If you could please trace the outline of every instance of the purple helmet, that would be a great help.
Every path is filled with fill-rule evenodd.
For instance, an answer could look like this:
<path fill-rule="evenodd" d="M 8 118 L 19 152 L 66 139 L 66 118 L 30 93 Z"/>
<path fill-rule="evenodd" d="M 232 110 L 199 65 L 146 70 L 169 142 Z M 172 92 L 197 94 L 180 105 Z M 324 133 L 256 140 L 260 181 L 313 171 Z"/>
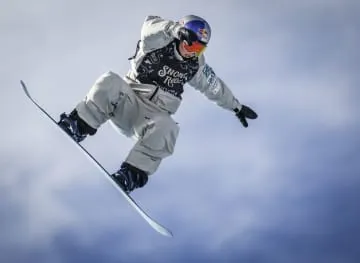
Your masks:
<path fill-rule="evenodd" d="M 184 17 L 179 21 L 185 28 L 186 28 L 192 31 L 197 34 L 198 38 L 198 41 L 204 44 L 205 45 L 207 45 L 210 39 L 211 35 L 211 30 L 210 26 L 205 19 L 202 18 L 198 16 L 192 15 L 188 15 Z"/>

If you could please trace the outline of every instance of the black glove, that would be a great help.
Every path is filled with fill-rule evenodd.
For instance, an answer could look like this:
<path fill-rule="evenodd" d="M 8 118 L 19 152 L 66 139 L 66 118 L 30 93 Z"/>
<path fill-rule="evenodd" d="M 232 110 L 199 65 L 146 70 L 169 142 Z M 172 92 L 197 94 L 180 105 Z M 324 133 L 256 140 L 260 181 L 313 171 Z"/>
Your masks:
<path fill-rule="evenodd" d="M 193 42 L 197 41 L 198 39 L 197 34 L 192 31 L 184 27 L 183 27 L 179 29 L 178 33 L 178 37 L 180 41 L 186 41 L 189 46 L 191 46 Z"/>
<path fill-rule="evenodd" d="M 252 109 L 247 106 L 243 105 L 242 106 L 240 110 L 238 108 L 234 109 L 234 111 L 237 117 L 245 128 L 248 127 L 248 123 L 246 119 L 246 118 L 251 119 L 256 119 L 258 116 Z"/>

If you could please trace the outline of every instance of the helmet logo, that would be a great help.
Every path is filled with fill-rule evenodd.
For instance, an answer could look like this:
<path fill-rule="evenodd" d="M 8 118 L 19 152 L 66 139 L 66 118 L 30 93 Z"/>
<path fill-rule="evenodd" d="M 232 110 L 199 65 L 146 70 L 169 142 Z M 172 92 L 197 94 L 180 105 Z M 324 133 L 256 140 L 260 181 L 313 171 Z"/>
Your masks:
<path fill-rule="evenodd" d="M 204 28 L 200 28 L 199 31 L 200 38 L 203 40 L 207 40 L 208 38 L 208 31 Z"/>

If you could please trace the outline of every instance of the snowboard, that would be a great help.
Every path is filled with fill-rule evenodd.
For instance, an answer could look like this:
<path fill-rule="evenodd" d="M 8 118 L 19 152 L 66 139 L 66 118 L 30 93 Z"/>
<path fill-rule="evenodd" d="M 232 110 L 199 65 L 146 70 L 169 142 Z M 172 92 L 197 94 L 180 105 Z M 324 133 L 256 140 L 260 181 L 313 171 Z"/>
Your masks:
<path fill-rule="evenodd" d="M 59 128 L 59 131 L 62 131 L 64 135 L 66 135 L 74 144 L 76 146 L 92 161 L 97 168 L 99 168 L 103 175 L 108 179 L 109 179 L 112 184 L 121 194 L 125 199 L 135 210 L 154 230 L 163 235 L 169 237 L 174 237 L 171 231 L 160 224 L 153 219 L 135 202 L 133 198 L 119 187 L 116 182 L 112 179 L 111 175 L 101 164 L 96 158 L 92 155 L 79 143 L 74 140 L 58 125 L 56 120 L 41 106 L 31 96 L 25 83 L 21 80 L 20 82 L 23 90 L 28 99 L 38 108 L 42 114 L 46 118 Z"/>

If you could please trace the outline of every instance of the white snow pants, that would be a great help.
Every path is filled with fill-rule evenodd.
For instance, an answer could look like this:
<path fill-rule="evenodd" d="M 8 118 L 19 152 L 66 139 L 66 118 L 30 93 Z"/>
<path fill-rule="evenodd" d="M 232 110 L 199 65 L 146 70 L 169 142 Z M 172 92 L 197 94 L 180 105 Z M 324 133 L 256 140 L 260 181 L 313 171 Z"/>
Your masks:
<path fill-rule="evenodd" d="M 179 131 L 179 127 L 169 114 L 147 100 L 142 98 L 133 91 L 130 85 L 144 85 L 146 84 L 129 83 L 113 72 L 107 72 L 98 79 L 88 93 L 84 100 L 79 103 L 76 107 L 79 116 L 91 126 L 96 129 L 109 120 L 113 122 L 126 136 L 135 136 L 138 140 L 130 152 L 125 161 L 134 166 L 146 172 L 150 175 L 156 171 L 162 159 L 172 154 Z"/>

